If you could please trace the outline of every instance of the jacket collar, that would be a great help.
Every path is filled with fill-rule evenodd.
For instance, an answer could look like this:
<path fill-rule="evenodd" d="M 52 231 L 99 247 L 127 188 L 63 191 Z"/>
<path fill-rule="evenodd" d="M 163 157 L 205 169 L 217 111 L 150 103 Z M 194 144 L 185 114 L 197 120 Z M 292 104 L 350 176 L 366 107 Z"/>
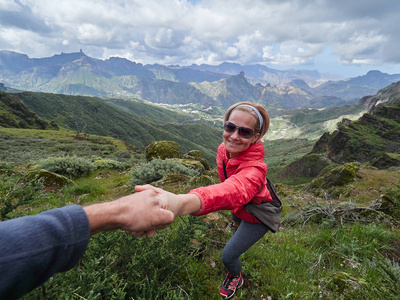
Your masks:
<path fill-rule="evenodd" d="M 263 143 L 260 141 L 253 144 L 245 151 L 240 153 L 237 157 L 230 159 L 229 158 L 229 154 L 225 147 L 225 152 L 227 160 L 230 160 L 230 164 L 234 164 L 234 165 L 242 163 L 248 161 L 256 161 L 260 160 L 263 161 L 265 154 Z"/>

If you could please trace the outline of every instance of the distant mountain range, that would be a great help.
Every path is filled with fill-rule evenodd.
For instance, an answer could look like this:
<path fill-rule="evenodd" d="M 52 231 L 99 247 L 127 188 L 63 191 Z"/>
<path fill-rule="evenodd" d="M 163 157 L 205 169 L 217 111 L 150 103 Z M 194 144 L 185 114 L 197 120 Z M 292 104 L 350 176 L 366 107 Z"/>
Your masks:
<path fill-rule="evenodd" d="M 376 71 L 370 71 L 366 75 L 339 81 L 330 81 L 317 85 L 322 76 L 316 71 L 298 71 L 294 70 L 282 71 L 274 70 L 261 65 L 242 66 L 238 64 L 224 63 L 217 66 L 205 65 L 178 66 L 144 65 L 123 58 L 113 57 L 106 60 L 93 59 L 82 52 L 60 54 L 45 58 L 30 58 L 24 54 L 7 51 L 0 51 L 0 82 L 13 89 L 61 94 L 121 98 L 135 97 L 154 103 L 177 104 L 197 103 L 207 106 L 217 106 L 225 108 L 238 101 L 247 100 L 266 105 L 272 113 L 281 109 L 312 108 L 321 108 L 344 105 L 358 102 L 361 97 L 374 94 L 380 89 L 392 83 L 400 80 L 400 74 L 389 75 Z"/>

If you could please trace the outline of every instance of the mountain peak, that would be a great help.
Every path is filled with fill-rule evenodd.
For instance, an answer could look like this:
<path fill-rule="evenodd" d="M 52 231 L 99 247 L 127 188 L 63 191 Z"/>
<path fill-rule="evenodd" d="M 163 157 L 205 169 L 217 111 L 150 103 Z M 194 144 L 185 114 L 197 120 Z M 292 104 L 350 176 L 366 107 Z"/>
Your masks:
<path fill-rule="evenodd" d="M 79 52 L 66 53 L 62 52 L 60 53 L 62 54 L 56 54 L 52 57 L 55 58 L 60 57 L 65 58 L 69 58 L 78 59 L 84 57 L 88 57 L 82 50 L 81 48 Z"/>
<path fill-rule="evenodd" d="M 371 75 L 379 75 L 383 74 L 381 71 L 377 70 L 370 70 L 366 75 L 366 76 Z"/>

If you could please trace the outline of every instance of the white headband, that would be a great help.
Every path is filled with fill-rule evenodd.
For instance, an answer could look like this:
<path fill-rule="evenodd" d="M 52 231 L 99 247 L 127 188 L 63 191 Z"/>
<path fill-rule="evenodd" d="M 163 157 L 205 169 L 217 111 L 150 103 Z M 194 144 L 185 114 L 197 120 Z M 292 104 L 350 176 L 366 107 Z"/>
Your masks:
<path fill-rule="evenodd" d="M 260 121 L 260 128 L 259 132 L 263 131 L 262 130 L 263 123 L 263 119 L 261 114 L 258 109 L 253 106 L 245 104 L 241 104 L 243 105 L 238 105 L 235 109 L 239 107 L 247 107 L 252 109 L 257 115 Z"/>

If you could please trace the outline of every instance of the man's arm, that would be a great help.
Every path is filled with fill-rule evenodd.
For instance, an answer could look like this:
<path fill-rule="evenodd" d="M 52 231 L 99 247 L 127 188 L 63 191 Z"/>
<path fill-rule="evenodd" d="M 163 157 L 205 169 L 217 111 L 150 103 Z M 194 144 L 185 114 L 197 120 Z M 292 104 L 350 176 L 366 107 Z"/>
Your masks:
<path fill-rule="evenodd" d="M 0 299 L 15 299 L 45 282 L 55 273 L 69 270 L 76 265 L 86 250 L 90 235 L 103 231 L 122 229 L 140 235 L 144 233 L 148 236 L 153 235 L 156 229 L 161 229 L 173 222 L 174 216 L 172 212 L 160 208 L 160 202 L 153 192 L 137 193 L 109 202 L 94 204 L 83 208 L 77 205 L 72 205 L 43 212 L 37 215 L 18 218 L 0 222 Z"/>
<path fill-rule="evenodd" d="M 86 250 L 89 239 L 89 224 L 87 216 L 82 208 L 77 205 L 73 205 L 47 211 L 34 216 L 28 216 L 0 222 L 0 299 L 15 299 L 43 283 L 56 272 L 65 271 L 76 265 Z"/>

